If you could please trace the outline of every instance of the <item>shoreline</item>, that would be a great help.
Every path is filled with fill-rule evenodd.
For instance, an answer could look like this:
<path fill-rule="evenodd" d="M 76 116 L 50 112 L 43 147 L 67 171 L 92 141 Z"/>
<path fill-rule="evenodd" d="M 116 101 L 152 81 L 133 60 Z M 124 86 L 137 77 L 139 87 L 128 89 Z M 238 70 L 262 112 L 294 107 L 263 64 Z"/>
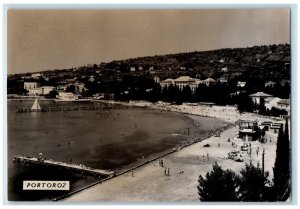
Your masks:
<path fill-rule="evenodd" d="M 118 171 L 115 170 L 115 174 L 114 176 L 99 180 L 83 187 L 76 190 L 70 193 L 52 199 L 52 201 L 58 201 L 63 200 L 75 194 L 86 190 L 96 185 L 101 184 L 107 181 L 118 177 L 133 171 L 141 167 L 149 165 L 149 164 L 154 162 L 154 163 L 158 160 L 163 158 L 176 152 L 178 152 L 195 144 L 209 139 L 210 138 L 214 136 L 214 134 L 208 131 L 209 132 L 206 132 L 204 137 L 196 139 L 192 139 L 196 137 L 191 137 L 187 138 L 184 142 L 184 145 L 181 145 L 177 148 L 170 148 L 166 150 L 159 153 L 155 153 L 145 158 L 151 157 L 149 158 L 151 159 L 146 159 L 145 161 L 141 162 L 139 160 L 128 165 L 125 165 L 123 168 L 117 169 Z M 220 126 L 215 129 L 215 131 L 221 133 L 233 127 L 235 125 L 227 122 L 225 126 Z M 188 116 L 192 114 L 176 112 L 182 114 L 184 114 L 195 123 L 197 121 Z M 206 116 L 196 115 L 196 113 L 194 116 L 204 117 Z M 164 110 L 163 111 L 171 112 L 172 111 Z M 160 110 L 151 108 L 149 109 L 156 110 Z M 140 106 L 135 106 L 138 107 Z"/>
<path fill-rule="evenodd" d="M 188 180 L 182 182 L 182 189 L 178 190 L 177 181 L 182 181 L 178 175 L 167 178 L 171 181 L 173 177 L 175 182 L 169 183 L 165 182 L 163 176 L 157 171 L 158 167 L 152 167 L 151 162 L 146 162 L 142 165 L 134 169 L 136 176 L 143 175 L 143 177 L 132 178 L 128 177 L 128 171 L 123 173 L 112 179 L 102 184 L 94 185 L 60 200 L 63 201 L 138 201 L 137 202 L 145 200 L 150 201 L 196 201 L 198 198 L 195 190 L 199 174 L 203 175 L 210 170 L 213 163 L 216 162 L 224 168 L 232 169 L 238 173 L 242 167 L 246 162 L 261 163 L 261 155 L 245 155 L 245 162 L 241 163 L 235 162 L 225 157 L 220 157 L 227 155 L 228 151 L 232 150 L 227 141 L 228 138 L 233 138 L 238 130 L 234 122 L 240 119 L 254 119 L 260 122 L 266 120 L 279 121 L 279 118 L 262 117 L 258 115 L 248 113 L 240 114 L 226 114 L 223 108 L 229 107 L 204 107 L 205 111 L 215 110 L 208 115 L 198 111 L 204 108 L 200 107 L 187 108 L 187 105 L 169 105 L 171 106 L 148 105 L 144 103 L 128 103 L 129 106 L 145 106 L 154 109 L 177 112 L 190 115 L 215 118 L 223 120 L 229 123 L 220 133 L 220 137 L 216 137 L 211 135 L 199 141 L 196 141 L 179 150 L 174 151 L 161 158 L 165 159 L 168 164 L 175 168 L 184 170 L 190 170 L 192 174 L 184 177 Z M 255 140 L 252 147 L 258 147 L 265 148 L 268 155 L 266 155 L 266 171 L 270 172 L 269 178 L 272 179 L 272 168 L 275 157 L 277 134 L 270 131 L 265 135 L 271 141 L 263 145 Z M 204 151 L 210 154 L 211 162 L 202 162 L 198 160 L 198 153 Z M 167 188 L 164 188 L 162 192 L 154 182 L 158 181 L 163 185 L 167 184 Z M 141 196 L 140 192 L 143 187 L 149 187 L 149 191 L 143 191 L 145 196 Z M 173 192 L 178 193 L 182 193 L 183 196 L 175 197 L 168 194 Z M 113 188 L 117 185 L 125 185 L 119 191 Z M 103 197 L 98 197 L 93 194 L 97 192 L 103 193 Z M 205 143 L 209 143 L 212 147 L 208 148 L 204 147 Z M 244 141 L 235 141 L 240 146 Z M 216 148 L 216 144 L 221 144 L 221 149 Z M 119 192 L 126 193 L 119 198 Z M 200 163 L 204 167 L 194 166 Z M 187 184 L 194 186 L 188 188 Z M 144 185 L 147 180 L 149 185 Z M 165 196 L 159 197 L 158 193 Z M 137 197 L 131 195 L 135 193 Z M 187 183 L 191 181 L 193 183 Z"/>
<path fill-rule="evenodd" d="M 107 181 L 122 175 L 126 174 L 139 168 L 149 164 L 169 155 L 189 147 L 197 143 L 207 140 L 209 140 L 214 135 L 210 135 L 205 138 L 201 139 L 200 139 L 191 143 L 187 143 L 186 145 L 182 146 L 180 146 L 180 149 L 174 149 L 172 150 L 157 156 L 140 164 L 135 165 L 134 167 L 128 168 L 125 165 L 126 169 L 117 173 L 113 176 L 112 177 L 108 177 L 104 179 L 97 181 L 72 192 L 53 199 L 51 200 L 54 201 L 59 201 L 67 198 L 77 193 L 81 192 L 90 188 L 98 184 L 100 184 Z M 225 129 L 225 130 L 222 130 L 221 133 L 231 128 L 232 125 L 227 125 Z M 137 163 L 133 163 L 131 164 L 135 164 Z"/>
<path fill-rule="evenodd" d="M 277 118 L 273 119 L 268 117 L 263 117 L 255 114 L 247 113 L 239 114 L 233 107 L 223 106 L 208 106 L 204 105 L 194 106 L 190 106 L 186 104 L 180 105 L 173 105 L 165 103 L 159 103 L 155 104 L 144 102 L 132 102 L 128 103 L 111 101 L 106 102 L 113 105 L 123 105 L 128 107 L 137 108 L 143 108 L 155 110 L 160 111 L 172 112 L 186 115 L 190 119 L 195 123 L 198 122 L 192 117 L 195 116 L 213 118 L 225 121 L 226 125 L 224 126 L 220 126 L 216 129 L 222 136 L 225 132 L 236 129 L 235 122 L 240 119 L 255 119 L 259 121 L 268 120 L 276 121 L 281 119 Z M 111 184 L 110 182 L 128 175 L 128 173 L 132 171 L 137 172 L 142 169 L 142 170 L 151 166 L 153 162 L 163 158 L 172 158 L 172 156 L 176 156 L 182 153 L 189 155 L 185 150 L 191 149 L 197 146 L 203 142 L 209 143 L 216 138 L 211 131 L 207 131 L 206 136 L 199 139 L 195 139 L 199 137 L 194 137 L 190 136 L 184 141 L 184 145 L 176 149 L 171 150 L 172 148 L 167 149 L 164 151 L 147 156 L 146 158 L 151 158 L 143 161 L 139 160 L 126 166 L 123 168 L 118 169 L 117 175 L 111 178 L 106 178 L 92 183 L 67 194 L 60 197 L 53 198 L 52 201 L 57 201 L 61 200 L 63 201 L 75 198 L 80 197 L 82 193 L 89 193 L 90 190 L 101 185 L 105 182 L 105 184 Z M 98 101 L 94 103 L 102 102 L 103 101 Z M 230 110 L 228 115 L 227 109 Z"/>

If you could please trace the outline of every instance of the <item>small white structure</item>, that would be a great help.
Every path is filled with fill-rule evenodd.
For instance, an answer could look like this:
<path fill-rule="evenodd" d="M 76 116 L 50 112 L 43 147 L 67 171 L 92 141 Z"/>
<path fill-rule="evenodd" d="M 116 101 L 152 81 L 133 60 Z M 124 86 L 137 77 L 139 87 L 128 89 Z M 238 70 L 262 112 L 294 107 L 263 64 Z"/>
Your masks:
<path fill-rule="evenodd" d="M 228 79 L 224 77 L 220 77 L 222 78 L 219 78 L 219 82 L 222 83 L 227 83 L 228 81 Z"/>
<path fill-rule="evenodd" d="M 278 108 L 280 109 L 284 109 L 285 110 L 289 113 L 290 113 L 290 99 L 283 99 L 276 104 L 278 104 Z"/>
<path fill-rule="evenodd" d="M 67 87 L 67 85 L 58 85 L 56 88 L 57 90 L 62 91 L 66 91 Z"/>
<path fill-rule="evenodd" d="M 87 88 L 85 88 L 85 84 L 80 82 L 77 82 L 71 85 L 74 85 L 75 89 L 75 92 L 81 94 L 82 92 L 87 90 Z"/>
<path fill-rule="evenodd" d="M 28 95 L 33 96 L 41 95 L 42 93 L 42 89 L 40 88 L 34 88 L 32 89 L 28 89 Z"/>
<path fill-rule="evenodd" d="M 240 81 L 238 81 L 237 86 L 238 87 L 244 88 L 246 86 L 246 82 Z"/>
<path fill-rule="evenodd" d="M 95 77 L 94 76 L 90 76 L 88 80 L 88 81 L 93 82 L 95 81 Z"/>
<path fill-rule="evenodd" d="M 41 73 L 32 73 L 31 76 L 33 78 L 38 78 L 43 76 L 43 74 Z"/>
<path fill-rule="evenodd" d="M 201 83 L 207 85 L 205 86 L 210 86 L 210 85 L 218 83 L 217 82 L 217 81 L 211 78 L 208 78 L 200 82 Z"/>
<path fill-rule="evenodd" d="M 135 72 L 136 70 L 136 68 L 134 67 L 130 67 L 130 72 Z"/>
<path fill-rule="evenodd" d="M 265 87 L 273 87 L 277 84 L 276 83 L 272 81 L 269 81 L 265 83 Z"/>
<path fill-rule="evenodd" d="M 248 96 L 251 97 L 253 102 L 259 105 L 262 98 L 264 100 L 267 98 L 274 97 L 271 95 L 267 94 L 263 92 L 259 92 L 255 93 Z"/>
<path fill-rule="evenodd" d="M 76 95 L 70 92 L 58 92 L 57 98 L 62 101 L 73 101 L 78 100 L 78 95 Z"/>
<path fill-rule="evenodd" d="M 158 76 L 154 76 L 153 79 L 155 83 L 160 83 L 160 77 Z"/>
<path fill-rule="evenodd" d="M 228 68 L 227 67 L 223 67 L 222 69 L 221 67 L 221 72 L 228 72 Z"/>
<path fill-rule="evenodd" d="M 38 82 L 24 82 L 24 89 L 28 90 L 31 89 L 39 88 L 40 87 L 40 83 Z"/>
<path fill-rule="evenodd" d="M 42 86 L 41 88 L 40 86 L 41 92 L 42 95 L 47 95 L 52 91 L 56 89 L 55 87 L 51 86 Z"/>
<path fill-rule="evenodd" d="M 282 100 L 281 99 L 277 97 L 268 97 L 270 98 L 266 98 L 265 101 L 265 107 L 270 110 L 271 108 L 272 110 L 272 107 L 278 108 L 278 102 Z"/>

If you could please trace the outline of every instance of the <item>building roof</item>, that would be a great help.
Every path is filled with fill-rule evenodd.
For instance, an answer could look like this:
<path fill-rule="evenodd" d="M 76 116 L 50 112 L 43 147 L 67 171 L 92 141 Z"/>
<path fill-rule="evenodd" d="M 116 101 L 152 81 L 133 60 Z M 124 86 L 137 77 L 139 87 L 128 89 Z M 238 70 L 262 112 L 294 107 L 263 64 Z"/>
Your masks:
<path fill-rule="evenodd" d="M 246 84 L 246 82 L 242 81 L 238 81 L 238 85 L 241 84 Z"/>
<path fill-rule="evenodd" d="M 265 102 L 270 103 L 276 103 L 282 100 L 278 97 L 274 97 L 276 98 L 268 97 L 270 98 L 266 98 Z"/>
<path fill-rule="evenodd" d="M 290 105 L 290 100 L 288 99 L 282 99 L 282 100 L 277 103 L 279 104 L 286 105 Z"/>
<path fill-rule="evenodd" d="M 162 81 L 163 82 L 173 82 L 173 79 L 169 78 Z"/>
<path fill-rule="evenodd" d="M 249 97 L 272 97 L 272 95 L 264 93 L 265 92 L 259 92 L 249 95 Z"/>
<path fill-rule="evenodd" d="M 196 80 L 188 76 L 181 76 L 176 79 L 173 80 L 175 81 L 180 82 L 187 81 L 185 82 L 190 81 L 194 81 Z"/>
<path fill-rule="evenodd" d="M 211 78 L 208 78 L 203 81 L 205 82 L 217 82 L 217 81 Z"/>
<path fill-rule="evenodd" d="M 275 86 L 276 83 L 272 81 L 269 81 L 264 84 L 274 84 Z"/>

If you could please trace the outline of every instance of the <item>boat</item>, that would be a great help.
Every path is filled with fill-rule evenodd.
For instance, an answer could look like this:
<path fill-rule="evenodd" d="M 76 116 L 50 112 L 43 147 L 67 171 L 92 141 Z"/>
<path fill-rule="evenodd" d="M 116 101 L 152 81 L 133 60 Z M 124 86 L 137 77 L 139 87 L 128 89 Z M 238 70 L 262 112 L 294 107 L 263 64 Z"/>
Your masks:
<path fill-rule="evenodd" d="M 41 108 L 38 102 L 38 99 L 36 98 L 34 103 L 32 107 L 31 106 L 31 111 L 35 112 L 40 111 L 41 111 Z"/>

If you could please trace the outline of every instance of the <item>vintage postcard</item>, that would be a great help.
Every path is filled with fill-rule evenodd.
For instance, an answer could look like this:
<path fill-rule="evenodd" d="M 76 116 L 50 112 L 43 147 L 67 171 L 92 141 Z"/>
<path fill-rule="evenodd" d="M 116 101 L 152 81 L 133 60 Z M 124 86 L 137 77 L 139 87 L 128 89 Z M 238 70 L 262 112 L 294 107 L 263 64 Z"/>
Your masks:
<path fill-rule="evenodd" d="M 205 9 L 64 9 L 8 9 L 7 14 L 7 195 L 10 202 L 23 201 L 100 202 L 179 202 L 200 204 L 204 202 L 291 202 L 292 192 L 291 169 L 291 145 L 294 139 L 290 137 L 291 123 L 291 8 L 275 8 Z"/>

